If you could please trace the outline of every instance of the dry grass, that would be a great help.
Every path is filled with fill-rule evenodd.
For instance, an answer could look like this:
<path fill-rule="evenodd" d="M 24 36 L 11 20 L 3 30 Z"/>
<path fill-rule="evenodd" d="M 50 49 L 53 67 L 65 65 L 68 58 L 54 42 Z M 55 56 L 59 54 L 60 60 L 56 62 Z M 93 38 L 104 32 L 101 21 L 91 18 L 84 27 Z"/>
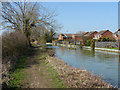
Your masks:
<path fill-rule="evenodd" d="M 12 33 L 3 34 L 2 39 L 2 57 L 5 58 L 9 56 L 11 57 L 12 56 L 18 56 L 24 52 L 27 47 L 28 43 L 27 45 L 27 38 L 26 37 L 23 33 L 19 32 L 10 32 Z"/>
<path fill-rule="evenodd" d="M 60 77 L 68 88 L 112 88 L 112 86 L 108 83 L 107 83 L 103 80 L 102 79 L 100 76 L 96 76 L 93 74 L 87 71 L 88 70 L 83 70 L 68 66 L 68 64 L 67 64 L 63 61 L 56 59 L 53 57 L 48 57 L 48 61 L 50 66 L 51 64 L 58 73 Z"/>

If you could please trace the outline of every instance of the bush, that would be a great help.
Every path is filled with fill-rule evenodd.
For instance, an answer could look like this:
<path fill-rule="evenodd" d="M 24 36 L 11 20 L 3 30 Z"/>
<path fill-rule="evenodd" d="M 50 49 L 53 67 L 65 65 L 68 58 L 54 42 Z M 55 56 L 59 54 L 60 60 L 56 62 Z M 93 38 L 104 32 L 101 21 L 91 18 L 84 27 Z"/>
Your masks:
<path fill-rule="evenodd" d="M 92 50 L 96 49 L 95 48 L 95 40 L 93 38 L 91 41 L 91 45 L 90 45 Z"/>
<path fill-rule="evenodd" d="M 86 46 L 90 46 L 91 42 L 91 40 L 87 40 L 86 42 Z"/>
<path fill-rule="evenodd" d="M 7 33 L 9 32 L 4 32 L 2 36 L 2 77 L 3 75 L 2 79 L 2 83 L 7 83 L 7 85 L 9 80 L 9 76 L 8 74 L 15 69 L 17 64 L 15 63 L 17 63 L 21 60 L 19 58 L 20 56 L 25 54 L 28 49 L 29 44 L 25 35 L 21 32 L 13 32 Z"/>
<path fill-rule="evenodd" d="M 21 32 L 16 32 L 6 33 L 7 32 L 3 33 L 2 38 L 2 57 L 3 59 L 9 57 L 13 57 L 13 56 L 17 57 L 25 52 L 26 49 L 27 51 L 28 46 L 28 42 L 26 36 Z"/>
<path fill-rule="evenodd" d="M 116 40 L 112 37 L 107 37 L 105 38 L 101 37 L 96 41 L 101 42 L 115 42 Z"/>

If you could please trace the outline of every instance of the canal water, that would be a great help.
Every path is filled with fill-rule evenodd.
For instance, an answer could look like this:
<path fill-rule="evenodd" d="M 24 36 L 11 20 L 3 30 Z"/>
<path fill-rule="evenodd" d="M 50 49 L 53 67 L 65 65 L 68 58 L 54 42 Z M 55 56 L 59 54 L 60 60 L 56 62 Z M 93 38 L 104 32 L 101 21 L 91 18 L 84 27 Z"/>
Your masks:
<path fill-rule="evenodd" d="M 84 69 L 88 70 L 96 75 L 99 75 L 104 78 L 102 79 L 105 80 L 105 81 L 110 83 L 114 86 L 118 85 L 119 88 L 120 86 L 119 79 L 120 81 L 119 75 L 120 75 L 118 71 L 120 70 L 120 55 L 117 53 L 110 52 L 100 51 L 93 51 L 85 49 L 68 49 L 64 47 L 53 46 L 49 46 L 46 48 L 51 48 L 53 49 L 55 53 L 55 57 L 60 59 L 66 62 L 68 65 L 82 69 Z M 119 86 L 118 84 L 119 82 Z"/>

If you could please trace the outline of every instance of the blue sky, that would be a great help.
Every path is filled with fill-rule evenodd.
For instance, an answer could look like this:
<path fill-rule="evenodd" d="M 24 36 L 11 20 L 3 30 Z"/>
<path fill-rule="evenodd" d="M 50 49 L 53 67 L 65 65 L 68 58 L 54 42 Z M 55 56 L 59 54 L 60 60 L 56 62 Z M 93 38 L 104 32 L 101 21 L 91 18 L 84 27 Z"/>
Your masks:
<path fill-rule="evenodd" d="M 57 32 L 61 33 L 75 33 L 79 31 L 91 31 L 98 30 L 96 31 L 105 30 L 109 30 L 113 32 L 117 31 L 118 27 L 118 3 L 116 2 L 44 2 L 43 5 L 48 8 L 51 9 L 55 9 L 58 15 L 56 18 L 59 24 L 60 23 L 63 27 L 62 29 Z"/>

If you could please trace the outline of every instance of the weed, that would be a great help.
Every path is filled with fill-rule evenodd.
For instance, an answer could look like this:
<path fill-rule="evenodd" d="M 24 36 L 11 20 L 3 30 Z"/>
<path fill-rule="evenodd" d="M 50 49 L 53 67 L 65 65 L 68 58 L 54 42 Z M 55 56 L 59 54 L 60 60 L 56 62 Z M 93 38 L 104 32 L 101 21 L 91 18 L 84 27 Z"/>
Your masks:
<path fill-rule="evenodd" d="M 43 57 L 40 59 L 45 60 L 46 60 L 46 57 Z"/>
<path fill-rule="evenodd" d="M 55 88 L 65 88 L 64 84 L 63 83 L 59 78 L 59 76 L 57 72 L 56 72 L 52 66 L 50 68 L 50 65 L 47 69 L 47 71 L 52 79 L 51 83 L 57 87 Z"/>
<path fill-rule="evenodd" d="M 14 72 L 13 72 L 8 76 L 10 76 L 10 80 L 8 86 L 11 87 L 15 87 L 20 88 L 23 83 L 22 82 L 25 78 L 25 74 L 23 72 L 24 68 L 26 67 L 25 62 L 26 59 L 27 61 L 27 57 L 29 53 L 32 49 L 31 48 L 28 52 L 27 54 L 26 52 L 26 55 L 20 57 L 17 63 L 16 70 L 15 68 Z"/>
<path fill-rule="evenodd" d="M 43 76 L 43 73 L 41 69 L 39 72 L 40 76 Z"/>

